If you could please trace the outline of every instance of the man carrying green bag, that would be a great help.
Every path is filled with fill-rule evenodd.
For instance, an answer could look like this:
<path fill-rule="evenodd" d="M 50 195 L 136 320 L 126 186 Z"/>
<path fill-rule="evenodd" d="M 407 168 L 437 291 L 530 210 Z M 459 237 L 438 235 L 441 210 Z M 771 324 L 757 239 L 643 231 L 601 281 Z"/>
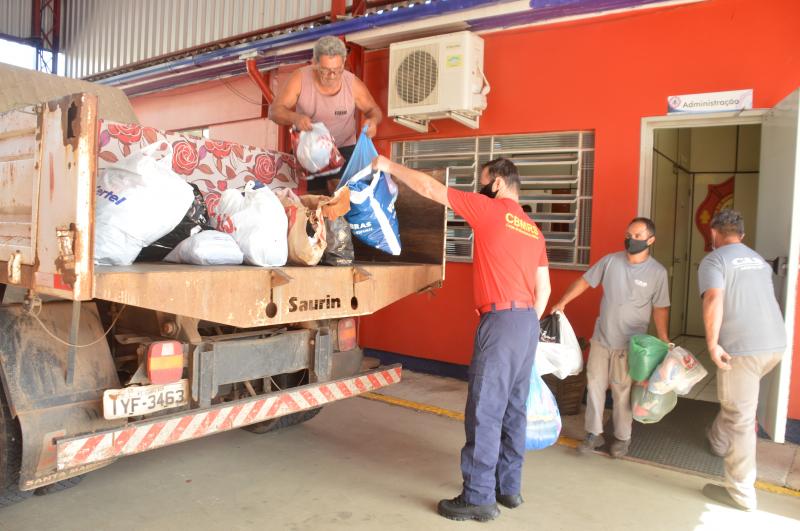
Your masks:
<path fill-rule="evenodd" d="M 655 242 L 655 225 L 649 218 L 634 218 L 628 226 L 624 244 L 625 251 L 610 254 L 604 257 L 571 285 L 558 303 L 553 306 L 553 311 L 563 311 L 566 305 L 589 288 L 602 284 L 604 293 L 592 340 L 587 366 L 587 406 L 585 414 L 586 437 L 578 448 L 578 453 L 585 454 L 604 445 L 603 430 L 603 416 L 607 388 L 611 388 L 613 400 L 614 441 L 610 450 L 612 457 L 626 456 L 629 448 L 633 420 L 630 397 L 632 381 L 628 373 L 628 353 L 630 337 L 646 333 L 652 314 L 659 337 L 666 342 L 669 304 L 669 288 L 666 269 L 650 256 L 649 247 Z"/>

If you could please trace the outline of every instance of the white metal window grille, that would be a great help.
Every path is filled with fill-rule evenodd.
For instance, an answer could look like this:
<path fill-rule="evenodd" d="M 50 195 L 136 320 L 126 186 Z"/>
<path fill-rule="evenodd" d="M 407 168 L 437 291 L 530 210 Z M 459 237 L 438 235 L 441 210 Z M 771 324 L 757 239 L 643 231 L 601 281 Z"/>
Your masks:
<path fill-rule="evenodd" d="M 486 162 L 498 157 L 510 158 L 518 166 L 521 181 L 520 202 L 545 235 L 550 266 L 562 268 L 584 268 L 589 265 L 589 256 L 594 159 L 594 131 L 579 131 L 574 132 L 545 133 L 396 142 L 392 144 L 392 159 L 404 165 L 423 171 L 438 169 L 445 169 L 449 186 L 466 191 L 479 191 L 480 167 Z M 447 236 L 447 260 L 470 262 L 473 257 L 473 234 L 469 225 L 452 211 L 448 209 Z"/>

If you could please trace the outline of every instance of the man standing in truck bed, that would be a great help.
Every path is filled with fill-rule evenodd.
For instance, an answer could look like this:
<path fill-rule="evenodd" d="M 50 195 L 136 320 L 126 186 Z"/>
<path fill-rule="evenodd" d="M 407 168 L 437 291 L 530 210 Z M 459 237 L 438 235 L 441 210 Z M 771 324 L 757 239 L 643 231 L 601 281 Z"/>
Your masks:
<path fill-rule="evenodd" d="M 510 160 L 501 158 L 487 162 L 482 169 L 480 180 L 483 187 L 478 195 L 449 188 L 427 175 L 392 162 L 382 156 L 375 159 L 373 166 L 394 176 L 420 195 L 450 207 L 470 224 L 474 232 L 474 297 L 476 311 L 480 316 L 469 373 L 468 397 L 465 412 L 466 443 L 460 455 L 464 489 L 457 497 L 439 502 L 438 514 L 450 519 L 487 521 L 499 516 L 497 502 L 511 509 L 521 505 L 521 474 L 525 450 L 526 406 L 534 357 L 539 335 L 539 317 L 545 309 L 551 291 L 544 236 L 519 205 L 520 180 L 516 166 Z"/>

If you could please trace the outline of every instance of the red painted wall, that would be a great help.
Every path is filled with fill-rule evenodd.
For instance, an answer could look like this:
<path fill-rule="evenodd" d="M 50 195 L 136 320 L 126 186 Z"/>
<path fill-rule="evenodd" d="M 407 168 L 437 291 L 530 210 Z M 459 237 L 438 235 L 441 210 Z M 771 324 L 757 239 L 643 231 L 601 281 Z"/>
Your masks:
<path fill-rule="evenodd" d="M 771 107 L 800 85 L 800 3 L 793 0 L 750 1 L 746 0 L 712 0 L 703 3 L 629 13 L 599 19 L 488 34 L 485 38 L 485 69 L 492 86 L 487 109 L 477 132 L 446 120 L 438 121 L 428 138 L 590 129 L 596 132 L 595 176 L 592 233 L 592 261 L 621 248 L 625 225 L 637 213 L 641 117 L 665 115 L 668 95 L 754 88 L 754 107 Z M 471 264 L 449 263 L 445 286 L 433 299 L 426 295 L 412 296 L 361 321 L 361 346 L 466 365 L 471 359 L 472 336 L 478 319 L 471 310 Z M 381 106 L 387 102 L 388 52 L 383 49 L 366 55 L 365 81 Z M 579 335 L 590 337 L 600 295 L 595 291 L 572 303 L 566 310 Z M 390 142 L 420 137 L 386 119 L 379 129 L 377 148 L 388 155 Z M 800 348 L 795 347 L 790 417 L 800 419 Z M 552 272 L 553 300 L 557 300 L 578 272 L 557 270 Z"/>

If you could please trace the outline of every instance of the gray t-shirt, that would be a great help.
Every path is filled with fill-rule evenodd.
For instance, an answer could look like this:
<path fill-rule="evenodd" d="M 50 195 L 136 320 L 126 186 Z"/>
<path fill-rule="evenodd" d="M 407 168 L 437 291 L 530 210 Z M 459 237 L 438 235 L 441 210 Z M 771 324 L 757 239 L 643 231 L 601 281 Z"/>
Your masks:
<path fill-rule="evenodd" d="M 594 331 L 593 340 L 610 349 L 627 349 L 631 336 L 646 333 L 650 322 L 653 307 L 670 307 L 668 281 L 666 269 L 652 257 L 639 264 L 632 264 L 628 261 L 626 252 L 619 252 L 604 256 L 582 276 L 590 286 L 595 287 L 602 283 L 604 292 L 601 303 L 600 312 Z"/>
<path fill-rule="evenodd" d="M 786 348 L 786 337 L 783 317 L 774 294 L 771 268 L 760 255 L 745 245 L 739 243 L 725 245 L 708 254 L 701 262 L 698 273 L 698 280 L 700 295 L 710 288 L 720 288 L 724 290 L 723 309 L 723 317 L 719 337 L 719 343 L 730 355 L 745 355 L 780 352 Z"/>

